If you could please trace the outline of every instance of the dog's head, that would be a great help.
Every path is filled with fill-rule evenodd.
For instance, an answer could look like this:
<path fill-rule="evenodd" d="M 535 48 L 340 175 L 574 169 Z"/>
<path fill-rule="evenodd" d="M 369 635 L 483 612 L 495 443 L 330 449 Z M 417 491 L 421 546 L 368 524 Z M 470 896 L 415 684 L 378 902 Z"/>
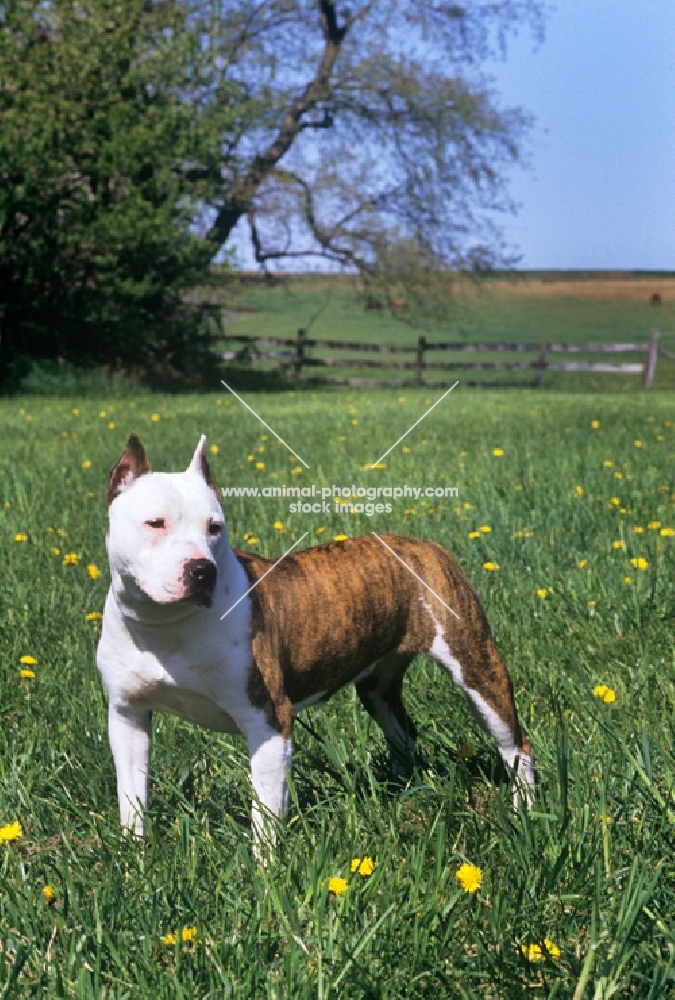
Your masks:
<path fill-rule="evenodd" d="M 113 576 L 118 574 L 126 590 L 141 600 L 148 599 L 161 605 L 186 601 L 210 607 L 214 598 L 219 550 L 227 544 L 225 521 L 218 494 L 204 452 L 206 437 L 202 436 L 187 470 L 178 474 L 153 473 L 144 448 L 137 435 L 132 433 L 125 450 L 110 473 L 106 494 L 109 505 L 109 529 L 107 547 Z"/>

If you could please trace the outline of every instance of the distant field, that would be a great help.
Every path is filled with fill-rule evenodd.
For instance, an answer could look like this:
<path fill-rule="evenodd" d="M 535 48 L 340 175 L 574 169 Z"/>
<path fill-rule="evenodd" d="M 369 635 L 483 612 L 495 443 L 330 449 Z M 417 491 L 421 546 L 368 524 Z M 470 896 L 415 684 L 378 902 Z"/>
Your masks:
<path fill-rule="evenodd" d="M 513 280 L 493 279 L 459 283 L 445 322 L 431 326 L 413 322 L 405 310 L 366 311 L 355 280 L 347 277 L 315 276 L 292 277 L 269 286 L 257 276 L 238 281 L 227 291 L 224 325 L 228 333 L 237 334 L 294 337 L 300 327 L 308 328 L 311 338 L 398 344 L 414 344 L 421 333 L 430 341 L 481 342 L 539 342 L 545 337 L 550 341 L 575 342 L 645 342 L 654 326 L 661 331 L 661 345 L 675 354 L 675 275 L 581 275 L 551 272 L 525 275 Z M 567 373 L 547 373 L 543 387 L 565 390 L 615 391 L 640 388 L 641 377 Z M 675 388 L 675 361 L 660 357 L 654 387 Z M 640 361 L 643 355 L 633 354 L 615 360 Z M 661 304 L 655 307 L 649 302 L 653 293 L 661 296 Z M 457 354 L 453 360 L 475 360 L 477 356 Z M 586 360 L 601 360 L 600 356 L 586 356 Z"/>

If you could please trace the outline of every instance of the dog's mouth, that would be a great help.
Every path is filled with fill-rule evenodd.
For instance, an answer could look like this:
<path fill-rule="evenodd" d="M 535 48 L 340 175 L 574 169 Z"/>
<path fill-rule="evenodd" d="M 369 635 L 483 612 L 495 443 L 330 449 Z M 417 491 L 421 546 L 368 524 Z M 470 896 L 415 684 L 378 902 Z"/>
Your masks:
<path fill-rule="evenodd" d="M 207 558 L 191 560 L 185 564 L 183 576 L 184 592 L 182 600 L 208 608 L 212 607 L 217 577 L 217 566 Z"/>

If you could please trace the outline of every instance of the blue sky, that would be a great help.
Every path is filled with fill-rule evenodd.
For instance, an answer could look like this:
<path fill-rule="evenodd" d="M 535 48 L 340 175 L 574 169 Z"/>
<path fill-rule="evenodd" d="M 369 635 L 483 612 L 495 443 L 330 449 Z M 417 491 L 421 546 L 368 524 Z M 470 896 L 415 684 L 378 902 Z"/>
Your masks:
<path fill-rule="evenodd" d="M 537 117 L 528 148 L 528 169 L 514 168 L 510 174 L 510 191 L 519 208 L 516 216 L 496 215 L 508 245 L 521 255 L 519 268 L 550 269 L 675 270 L 675 0 L 562 0 L 548 4 L 544 42 L 536 46 L 529 29 L 510 40 L 506 59 L 487 66 L 503 106 L 522 106 Z M 234 236 L 242 266 L 255 266 L 243 226 Z"/>
<path fill-rule="evenodd" d="M 520 208 L 516 218 L 501 218 L 506 239 L 522 253 L 521 268 L 550 268 L 675 270 L 675 2 L 671 0 L 560 0 L 547 16 L 545 41 L 536 49 L 528 33 L 512 41 L 506 61 L 490 68 L 504 103 L 525 106 L 537 116 L 530 151 L 530 171 L 513 170 L 510 189 Z"/>

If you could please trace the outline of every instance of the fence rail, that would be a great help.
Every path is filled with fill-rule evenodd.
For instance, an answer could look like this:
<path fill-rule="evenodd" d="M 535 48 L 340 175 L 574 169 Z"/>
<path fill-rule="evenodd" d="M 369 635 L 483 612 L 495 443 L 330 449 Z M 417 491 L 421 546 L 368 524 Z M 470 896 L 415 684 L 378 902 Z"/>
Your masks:
<path fill-rule="evenodd" d="M 220 352 L 223 359 L 240 362 L 263 360 L 279 360 L 277 374 L 288 375 L 298 384 L 307 378 L 305 372 L 320 369 L 375 369 L 409 371 L 414 372 L 414 379 L 379 379 L 320 377 L 321 384 L 360 387 L 384 386 L 391 387 L 444 387 L 448 382 L 424 378 L 425 371 L 533 372 L 535 377 L 530 381 L 463 381 L 463 385 L 475 387 L 517 387 L 541 385 L 543 374 L 548 371 L 583 372 L 624 374 L 642 374 L 644 388 L 649 388 L 653 382 L 658 354 L 671 358 L 675 357 L 672 353 L 659 348 L 660 331 L 652 330 L 648 341 L 636 343 L 550 343 L 546 338 L 539 342 L 469 343 L 428 343 L 422 335 L 414 345 L 367 344 L 345 341 L 307 338 L 306 331 L 300 329 L 296 338 L 238 335 L 226 335 L 220 340 L 238 345 L 240 349 Z M 428 354 L 435 352 L 476 353 L 537 353 L 537 359 L 518 361 L 445 361 L 427 360 Z M 549 360 L 549 354 L 625 354 L 640 353 L 646 355 L 643 361 L 619 362 L 580 360 L 559 361 Z M 308 355 L 307 350 L 355 352 L 372 355 L 415 354 L 414 360 L 387 360 L 380 358 L 317 357 Z M 259 350 L 260 346 L 288 348 L 280 351 Z"/>

